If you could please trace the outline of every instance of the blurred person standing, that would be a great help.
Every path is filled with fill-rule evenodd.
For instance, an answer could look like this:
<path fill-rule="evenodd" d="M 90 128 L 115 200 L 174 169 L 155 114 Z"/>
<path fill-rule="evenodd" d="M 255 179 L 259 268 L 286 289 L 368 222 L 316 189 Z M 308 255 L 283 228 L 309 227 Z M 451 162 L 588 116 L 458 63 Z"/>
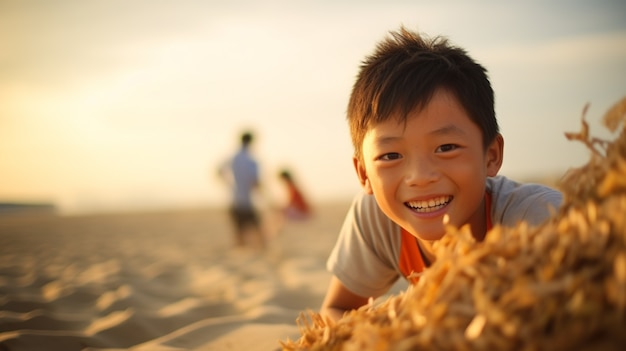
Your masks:
<path fill-rule="evenodd" d="M 265 247 L 265 236 L 262 227 L 259 213 L 254 204 L 253 199 L 253 193 L 260 187 L 259 174 L 259 166 L 256 160 L 252 156 L 250 148 L 254 138 L 253 132 L 242 132 L 240 148 L 232 158 L 220 167 L 219 174 L 223 180 L 227 182 L 232 188 L 232 202 L 229 209 L 235 231 L 235 244 L 240 247 L 246 245 L 246 235 L 251 234 L 255 237 L 262 247 Z"/>

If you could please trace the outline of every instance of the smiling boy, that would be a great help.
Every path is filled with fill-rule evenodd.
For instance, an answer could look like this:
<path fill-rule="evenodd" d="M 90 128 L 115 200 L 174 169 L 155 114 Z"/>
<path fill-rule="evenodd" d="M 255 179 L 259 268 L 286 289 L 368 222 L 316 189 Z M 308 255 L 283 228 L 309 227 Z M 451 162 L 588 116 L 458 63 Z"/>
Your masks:
<path fill-rule="evenodd" d="M 550 216 L 550 207 L 557 208 L 563 199 L 559 192 L 538 184 L 521 184 L 497 175 L 503 160 L 503 141 L 494 112 L 494 95 L 485 70 L 461 49 L 450 45 L 445 38 L 429 39 L 402 28 L 378 44 L 374 53 L 363 62 L 351 95 L 348 107 L 348 118 L 354 150 L 353 164 L 364 191 L 353 202 L 327 264 L 333 275 L 320 312 L 334 319 L 340 318 L 344 312 L 365 305 L 370 297 L 376 298 L 386 293 L 400 276 L 415 283 L 415 276 L 436 259 L 431 245 L 445 234 L 443 219 L 447 214 L 451 225 L 459 227 L 468 224 L 475 238 L 480 241 L 494 224 L 512 226 L 523 220 L 535 226 Z"/>

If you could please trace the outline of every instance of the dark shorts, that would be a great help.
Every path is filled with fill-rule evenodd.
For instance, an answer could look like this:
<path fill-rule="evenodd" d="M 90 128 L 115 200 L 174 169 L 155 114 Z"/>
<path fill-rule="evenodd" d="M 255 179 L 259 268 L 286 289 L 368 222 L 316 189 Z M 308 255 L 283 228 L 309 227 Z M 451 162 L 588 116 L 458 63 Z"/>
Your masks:
<path fill-rule="evenodd" d="M 255 209 L 249 208 L 231 208 L 230 213 L 234 223 L 238 229 L 242 229 L 251 226 L 259 226 L 259 218 L 257 213 Z"/>

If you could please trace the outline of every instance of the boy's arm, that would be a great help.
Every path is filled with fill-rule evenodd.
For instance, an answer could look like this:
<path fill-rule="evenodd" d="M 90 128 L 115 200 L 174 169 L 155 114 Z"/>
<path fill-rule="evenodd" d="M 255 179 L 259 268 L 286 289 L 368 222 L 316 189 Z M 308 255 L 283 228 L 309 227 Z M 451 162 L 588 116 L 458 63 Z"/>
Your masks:
<path fill-rule="evenodd" d="M 342 282 L 334 275 L 331 279 L 326 295 L 320 310 L 320 315 L 328 317 L 334 321 L 336 321 L 342 318 L 345 312 L 358 308 L 368 303 L 369 298 L 358 295 L 354 293 L 344 286 Z"/>

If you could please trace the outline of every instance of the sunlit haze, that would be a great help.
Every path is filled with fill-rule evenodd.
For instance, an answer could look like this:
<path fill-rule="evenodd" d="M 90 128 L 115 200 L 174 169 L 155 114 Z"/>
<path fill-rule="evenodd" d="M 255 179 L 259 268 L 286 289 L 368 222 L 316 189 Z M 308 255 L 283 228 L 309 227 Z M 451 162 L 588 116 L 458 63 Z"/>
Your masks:
<path fill-rule="evenodd" d="M 626 2 L 622 1 L 307 1 L 175 1 L 66 0 L 60 1 L 0 1 L 0 201 L 53 202 L 64 213 L 213 205 L 226 204 L 229 193 L 215 175 L 218 165 L 237 149 L 240 131 L 250 128 L 258 133 L 254 151 L 262 166 L 266 201 L 279 201 L 281 194 L 276 174 L 281 166 L 289 166 L 313 201 L 348 200 L 360 189 L 351 163 L 352 151 L 345 116 L 347 102 L 360 62 L 389 31 L 404 26 L 433 36 L 444 35 L 487 68 L 496 94 L 496 111 L 505 141 L 505 160 L 501 174 L 520 179 L 537 179 L 560 174 L 587 161 L 588 153 L 583 146 L 565 140 L 564 132 L 579 130 L 582 107 L 590 102 L 588 117 L 594 134 L 605 135 L 598 121 L 611 105 L 626 94 Z"/>

